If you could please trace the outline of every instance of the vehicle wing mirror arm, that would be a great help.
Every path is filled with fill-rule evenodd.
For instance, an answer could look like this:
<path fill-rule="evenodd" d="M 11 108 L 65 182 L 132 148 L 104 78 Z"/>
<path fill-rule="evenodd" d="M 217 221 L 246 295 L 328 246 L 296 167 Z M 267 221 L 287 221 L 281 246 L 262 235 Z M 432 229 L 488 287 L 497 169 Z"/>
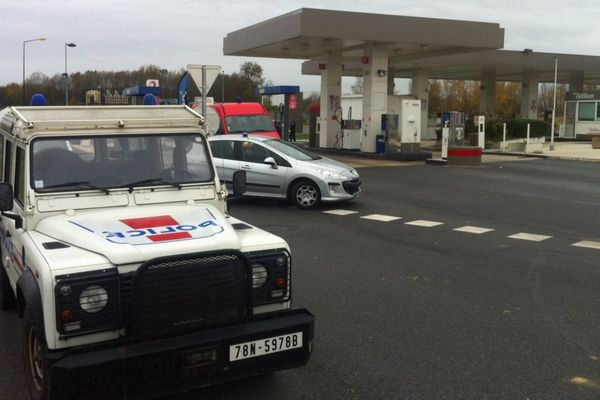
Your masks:
<path fill-rule="evenodd" d="M 2 212 L 1 215 L 15 221 L 15 228 L 17 229 L 21 229 L 23 220 L 21 216 L 10 212 Z"/>

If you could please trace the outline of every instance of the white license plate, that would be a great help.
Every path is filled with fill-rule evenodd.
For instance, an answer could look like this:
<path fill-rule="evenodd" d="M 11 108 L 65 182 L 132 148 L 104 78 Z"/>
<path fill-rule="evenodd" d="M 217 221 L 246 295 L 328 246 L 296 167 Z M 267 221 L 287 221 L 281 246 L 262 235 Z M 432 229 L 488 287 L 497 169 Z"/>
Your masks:
<path fill-rule="evenodd" d="M 303 343 L 303 336 L 301 331 L 294 333 L 237 344 L 230 346 L 230 352 L 229 361 L 236 361 L 280 352 L 302 347 Z"/>

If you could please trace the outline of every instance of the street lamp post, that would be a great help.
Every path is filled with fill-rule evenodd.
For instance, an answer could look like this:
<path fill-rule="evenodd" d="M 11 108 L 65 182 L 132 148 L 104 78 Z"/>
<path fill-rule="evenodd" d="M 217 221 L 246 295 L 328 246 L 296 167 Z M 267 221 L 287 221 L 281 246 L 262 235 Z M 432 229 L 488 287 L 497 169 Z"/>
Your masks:
<path fill-rule="evenodd" d="M 47 39 L 44 37 L 39 37 L 41 38 L 32 39 L 23 41 L 23 53 L 22 51 L 23 59 L 23 65 L 22 92 L 22 105 L 26 105 L 25 86 L 25 47 L 26 43 L 38 41 L 44 41 Z"/>
<path fill-rule="evenodd" d="M 558 60 L 558 56 L 556 56 L 555 59 L 554 83 L 553 105 L 552 112 L 551 140 L 550 149 L 552 152 L 555 149 L 554 144 L 555 122 L 556 105 L 557 87 L 557 78 Z"/>
<path fill-rule="evenodd" d="M 67 48 L 70 47 L 76 47 L 76 43 L 65 43 L 65 71 L 64 75 L 65 81 L 65 105 L 68 106 L 69 104 L 68 87 L 69 89 L 69 77 L 67 67 Z"/>
<path fill-rule="evenodd" d="M 221 73 L 222 80 L 221 78 L 221 102 L 225 103 L 224 102 L 225 84 L 224 81 L 225 77 L 225 73 L 223 70 Z"/>

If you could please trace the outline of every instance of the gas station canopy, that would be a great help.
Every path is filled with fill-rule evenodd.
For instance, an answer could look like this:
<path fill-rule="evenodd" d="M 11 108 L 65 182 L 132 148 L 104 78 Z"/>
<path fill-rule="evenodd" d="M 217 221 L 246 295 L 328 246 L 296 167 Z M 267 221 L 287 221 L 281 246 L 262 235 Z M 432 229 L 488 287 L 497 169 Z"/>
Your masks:
<path fill-rule="evenodd" d="M 574 75 L 581 84 L 600 84 L 600 57 L 568 54 L 542 53 L 526 49 L 522 51 L 501 50 L 504 44 L 504 29 L 495 23 L 465 21 L 303 8 L 227 34 L 224 40 L 224 55 L 300 59 L 309 60 L 302 64 L 302 74 L 320 75 L 319 64 L 326 54 L 333 52 L 341 53 L 344 76 L 362 76 L 365 45 L 373 44 L 388 49 L 390 72 L 395 78 L 412 78 L 414 69 L 425 69 L 429 79 L 483 80 L 486 70 L 493 69 L 496 81 L 526 81 L 528 71 L 535 70 L 538 75 L 539 82 L 552 82 L 554 78 L 554 59 L 559 58 L 558 82 L 572 84 Z"/>
<path fill-rule="evenodd" d="M 303 8 L 227 34 L 224 40 L 224 55 L 279 58 L 306 59 L 314 59 L 330 51 L 340 51 L 344 57 L 362 57 L 365 44 L 374 43 L 389 48 L 395 60 L 405 60 L 426 57 L 502 48 L 504 41 L 504 29 L 494 23 L 489 23 L 376 14 Z"/>

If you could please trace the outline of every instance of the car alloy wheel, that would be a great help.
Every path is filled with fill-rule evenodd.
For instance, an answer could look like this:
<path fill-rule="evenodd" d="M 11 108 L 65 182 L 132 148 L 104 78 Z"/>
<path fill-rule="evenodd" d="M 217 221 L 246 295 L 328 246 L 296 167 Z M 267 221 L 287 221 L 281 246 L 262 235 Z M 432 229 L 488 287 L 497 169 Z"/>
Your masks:
<path fill-rule="evenodd" d="M 298 207 L 303 208 L 311 208 L 317 205 L 319 201 L 319 194 L 318 190 L 313 183 L 309 182 L 302 182 L 294 187 L 294 201 Z"/>

